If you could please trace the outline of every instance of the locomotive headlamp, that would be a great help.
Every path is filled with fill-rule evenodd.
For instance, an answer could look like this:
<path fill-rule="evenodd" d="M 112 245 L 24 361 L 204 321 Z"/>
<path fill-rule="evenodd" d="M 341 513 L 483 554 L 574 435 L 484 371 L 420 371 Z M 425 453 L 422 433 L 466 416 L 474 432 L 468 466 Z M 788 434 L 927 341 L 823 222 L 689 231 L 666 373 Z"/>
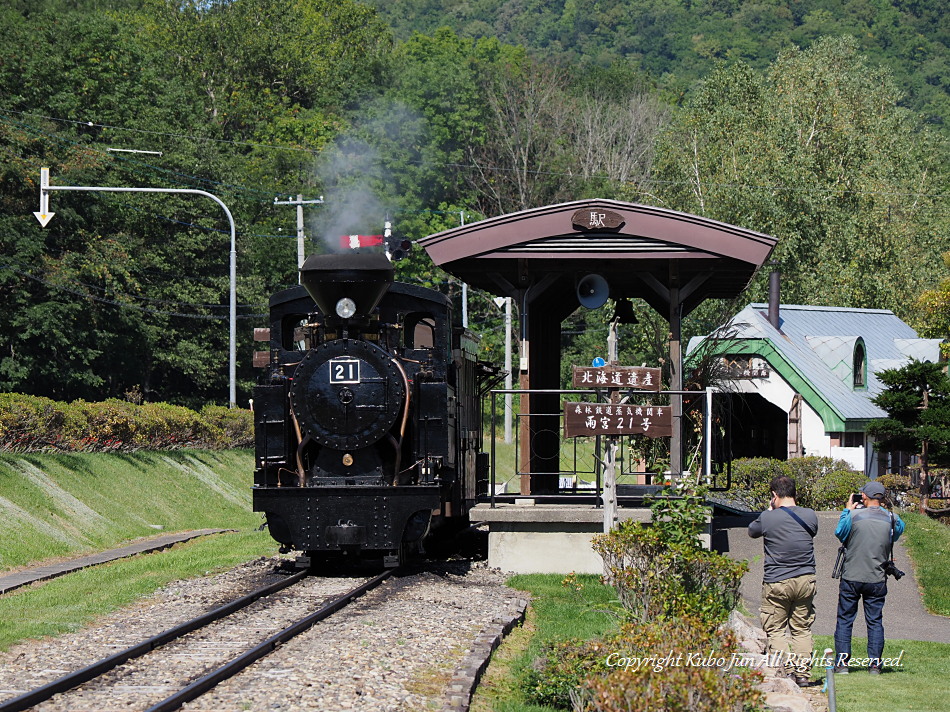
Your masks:
<path fill-rule="evenodd" d="M 343 319 L 347 319 L 353 316 L 356 311 L 356 306 L 354 301 L 347 297 L 343 297 L 336 304 L 335 310 L 337 315 Z"/>

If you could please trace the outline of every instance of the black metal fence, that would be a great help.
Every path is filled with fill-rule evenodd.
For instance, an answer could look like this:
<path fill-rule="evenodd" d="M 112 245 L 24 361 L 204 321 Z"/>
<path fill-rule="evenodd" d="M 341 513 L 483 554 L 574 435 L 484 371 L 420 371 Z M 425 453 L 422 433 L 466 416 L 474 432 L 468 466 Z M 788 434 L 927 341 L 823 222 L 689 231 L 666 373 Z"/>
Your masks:
<path fill-rule="evenodd" d="M 650 439 L 639 436 L 594 436 L 568 437 L 564 435 L 563 412 L 521 411 L 521 396 L 559 396 L 558 400 L 578 400 L 581 395 L 588 402 L 610 404 L 610 393 L 605 390 L 499 389 L 490 391 L 489 410 L 486 418 L 489 460 L 487 485 L 479 499 L 492 504 L 512 502 L 516 499 L 529 497 L 540 503 L 586 503 L 602 507 L 604 463 L 606 449 L 613 440 L 618 446 L 615 462 L 618 501 L 622 504 L 637 504 L 674 484 L 675 479 L 669 469 L 669 439 Z M 727 472 L 715 473 L 709 455 L 710 428 L 706 427 L 702 434 L 691 442 L 694 458 L 686 463 L 687 469 L 691 466 L 695 469 L 682 475 L 692 478 L 700 478 L 715 489 L 726 489 L 715 485 Z M 678 395 L 693 403 L 689 422 L 708 423 L 712 392 L 682 391 L 634 391 L 637 397 L 648 397 L 657 401 L 656 405 L 668 406 L 670 396 Z M 505 442 L 499 432 L 507 409 L 499 407 L 499 400 L 507 394 L 517 398 L 519 405 L 511 405 L 511 442 Z M 540 470 L 529 467 L 530 457 L 539 438 L 548 454 L 557 451 L 557 458 L 546 458 L 547 468 Z M 531 419 L 539 416 L 547 423 L 557 423 L 556 427 L 524 427 Z M 529 482 L 547 481 L 543 494 L 529 491 Z M 524 447 L 523 439 L 527 433 L 533 441 Z M 643 467 L 650 462 L 654 467 Z"/>

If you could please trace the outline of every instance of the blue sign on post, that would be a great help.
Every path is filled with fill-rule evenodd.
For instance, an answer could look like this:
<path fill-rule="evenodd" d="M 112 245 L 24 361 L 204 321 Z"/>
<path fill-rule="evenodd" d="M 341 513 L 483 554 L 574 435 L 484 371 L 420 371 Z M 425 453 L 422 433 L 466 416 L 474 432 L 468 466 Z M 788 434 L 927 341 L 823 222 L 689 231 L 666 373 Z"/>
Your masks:
<path fill-rule="evenodd" d="M 601 357 L 595 357 L 592 361 L 592 367 L 602 367 L 606 365 L 605 360 Z"/>

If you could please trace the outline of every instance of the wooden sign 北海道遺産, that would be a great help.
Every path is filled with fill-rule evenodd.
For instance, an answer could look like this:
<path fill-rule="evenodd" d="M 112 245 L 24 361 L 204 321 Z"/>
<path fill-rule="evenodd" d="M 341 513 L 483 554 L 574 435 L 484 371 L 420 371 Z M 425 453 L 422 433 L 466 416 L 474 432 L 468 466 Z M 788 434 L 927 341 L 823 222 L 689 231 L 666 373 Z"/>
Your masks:
<path fill-rule="evenodd" d="M 572 382 L 574 388 L 614 388 L 659 391 L 661 386 L 661 368 L 641 367 L 613 366 L 608 365 L 584 367 L 574 366 Z"/>

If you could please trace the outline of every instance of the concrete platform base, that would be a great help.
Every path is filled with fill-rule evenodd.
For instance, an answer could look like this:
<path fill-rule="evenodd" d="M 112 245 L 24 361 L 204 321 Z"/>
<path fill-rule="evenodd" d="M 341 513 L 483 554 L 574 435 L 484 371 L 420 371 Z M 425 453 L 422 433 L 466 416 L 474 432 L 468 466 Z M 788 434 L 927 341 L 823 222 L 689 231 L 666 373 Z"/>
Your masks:
<path fill-rule="evenodd" d="M 486 504 L 478 505 L 470 511 L 471 522 L 485 522 L 489 533 L 489 566 L 515 573 L 580 573 L 603 574 L 603 561 L 591 548 L 591 537 L 603 532 L 603 510 L 586 505 L 536 505 L 529 499 L 523 504 L 503 504 L 492 508 Z M 644 508 L 619 508 L 618 515 L 621 520 L 651 521 L 650 509 Z"/>

